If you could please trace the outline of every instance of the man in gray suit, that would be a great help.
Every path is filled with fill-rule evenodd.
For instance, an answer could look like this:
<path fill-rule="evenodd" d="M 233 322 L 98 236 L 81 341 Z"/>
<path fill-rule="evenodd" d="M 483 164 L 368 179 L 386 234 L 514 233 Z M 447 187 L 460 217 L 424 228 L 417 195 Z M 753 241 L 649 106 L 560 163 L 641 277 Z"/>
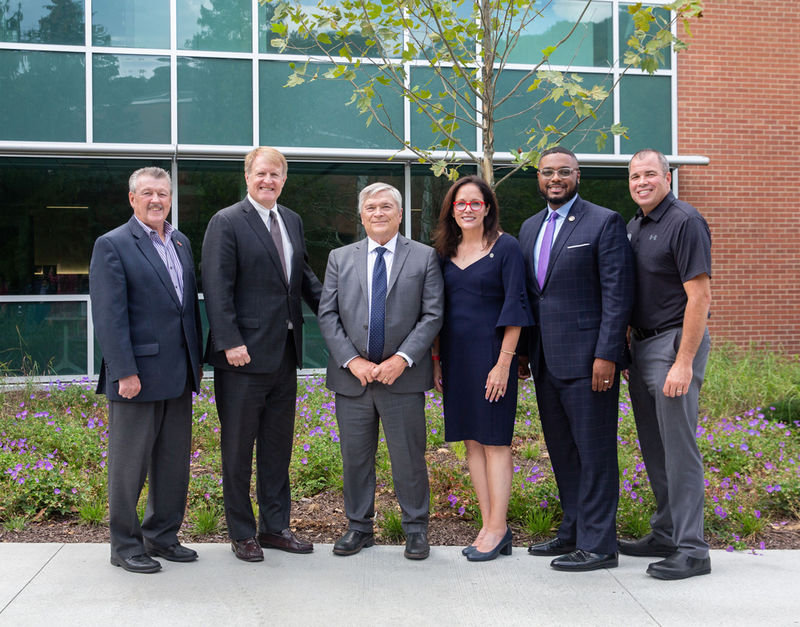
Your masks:
<path fill-rule="evenodd" d="M 426 434 L 423 393 L 433 386 L 430 347 L 441 326 L 443 310 L 443 282 L 439 262 L 433 249 L 399 235 L 403 201 L 397 188 L 379 182 L 365 187 L 359 195 L 359 213 L 368 238 L 330 252 L 319 310 L 319 324 L 330 351 L 326 385 L 336 393 L 336 409 L 344 471 L 344 503 L 350 529 L 333 545 L 335 555 L 351 555 L 374 544 L 373 529 L 375 482 L 375 457 L 378 440 L 378 419 L 382 421 L 391 460 L 395 490 L 402 512 L 402 523 L 406 536 L 405 558 L 418 560 L 427 558 L 430 551 L 427 539 L 429 491 L 425 458 Z"/>

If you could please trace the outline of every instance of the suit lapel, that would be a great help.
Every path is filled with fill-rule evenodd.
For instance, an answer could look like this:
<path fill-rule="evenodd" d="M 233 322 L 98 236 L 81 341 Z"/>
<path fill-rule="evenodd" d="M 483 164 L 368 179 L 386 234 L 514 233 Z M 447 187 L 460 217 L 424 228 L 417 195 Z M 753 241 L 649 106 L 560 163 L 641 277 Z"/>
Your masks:
<path fill-rule="evenodd" d="M 255 207 L 246 199 L 242 201 L 242 208 L 247 222 L 252 229 L 267 252 L 280 277 L 287 288 L 286 278 L 280 260 L 277 249 L 265 224 Z"/>
<path fill-rule="evenodd" d="M 367 277 L 367 272 L 368 240 L 365 238 L 356 244 L 353 250 L 354 256 L 353 262 L 362 292 L 364 298 L 364 302 L 369 303 L 369 295 Z"/>
<path fill-rule="evenodd" d="M 294 264 L 294 259 L 304 248 L 304 242 L 301 241 L 301 233 L 293 216 L 290 216 L 285 207 L 277 205 L 278 212 L 284 223 L 293 251 L 291 258 L 286 260 L 290 270 L 293 282 L 302 280 L 302 273 Z M 278 265 L 280 261 L 278 257 Z"/>
<path fill-rule="evenodd" d="M 580 221 L 584 213 L 582 200 L 578 197 L 573 204 L 566 220 L 560 229 L 551 249 L 549 264 L 545 279 L 545 285 L 546 285 L 551 273 L 557 262 L 560 254 L 563 250 L 566 242 Z"/>
<path fill-rule="evenodd" d="M 525 258 L 528 259 L 528 268 L 529 276 L 534 277 L 533 283 L 536 289 L 540 290 L 538 282 L 535 278 L 537 275 L 537 269 L 535 263 L 535 248 L 539 233 L 547 215 L 547 209 L 545 208 L 533 217 L 532 226 L 530 231 L 531 235 L 528 242 L 523 243 L 527 248 L 524 254 Z"/>
<path fill-rule="evenodd" d="M 177 254 L 182 266 L 183 284 L 183 306 L 185 307 L 187 303 L 192 301 L 193 297 L 191 293 L 194 280 L 193 275 L 193 260 L 188 247 L 188 241 L 181 241 L 180 236 L 176 230 L 172 237 L 176 250 Z"/>
<path fill-rule="evenodd" d="M 165 265 L 149 238 L 134 217 L 128 222 L 131 233 L 136 241 L 138 247 L 153 269 L 175 304 L 180 308 L 181 304 Z"/>
<path fill-rule="evenodd" d="M 409 242 L 402 236 L 398 236 L 394 254 L 395 256 L 392 262 L 392 268 L 387 287 L 387 297 L 393 288 L 405 262 L 409 253 Z"/>

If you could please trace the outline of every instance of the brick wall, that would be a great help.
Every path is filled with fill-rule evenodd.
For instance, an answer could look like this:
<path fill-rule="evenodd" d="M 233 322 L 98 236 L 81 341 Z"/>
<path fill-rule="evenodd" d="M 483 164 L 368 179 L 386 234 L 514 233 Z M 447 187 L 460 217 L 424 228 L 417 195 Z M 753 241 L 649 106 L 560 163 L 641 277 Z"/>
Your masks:
<path fill-rule="evenodd" d="M 679 171 L 679 196 L 699 208 L 711 227 L 713 264 L 711 332 L 717 341 L 724 338 L 746 346 L 750 341 L 800 354 L 800 190 L 797 183 L 800 173 L 800 1 L 709 0 L 703 18 L 693 25 L 689 49 L 678 57 L 678 154 L 698 154 L 710 157 L 710 166 L 681 167 Z"/>

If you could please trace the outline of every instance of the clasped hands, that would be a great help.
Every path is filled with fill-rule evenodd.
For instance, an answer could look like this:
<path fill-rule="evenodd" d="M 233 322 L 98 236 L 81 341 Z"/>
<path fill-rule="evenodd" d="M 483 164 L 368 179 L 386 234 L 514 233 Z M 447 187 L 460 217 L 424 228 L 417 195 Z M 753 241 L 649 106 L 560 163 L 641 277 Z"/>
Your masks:
<path fill-rule="evenodd" d="M 366 386 L 369 383 L 377 381 L 386 385 L 392 385 L 396 380 L 408 366 L 406 360 L 397 354 L 391 356 L 379 364 L 376 364 L 362 357 L 358 356 L 352 359 L 347 366 L 351 373 L 358 378 L 362 386 Z"/>

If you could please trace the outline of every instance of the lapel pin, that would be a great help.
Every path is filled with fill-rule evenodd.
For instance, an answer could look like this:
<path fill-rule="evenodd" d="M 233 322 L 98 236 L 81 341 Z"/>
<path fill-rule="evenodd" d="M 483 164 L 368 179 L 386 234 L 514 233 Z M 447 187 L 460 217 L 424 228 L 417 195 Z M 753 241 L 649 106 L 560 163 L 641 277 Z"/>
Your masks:
<path fill-rule="evenodd" d="M 571 214 L 568 218 L 568 222 L 569 221 L 571 222 L 575 220 L 575 217 L 572 215 Z"/>
<path fill-rule="evenodd" d="M 495 257 L 494 256 L 494 253 L 490 253 L 489 256 L 491 258 Z"/>
<path fill-rule="evenodd" d="M 176 240 L 175 242 L 178 246 L 182 247 L 182 246 L 181 242 Z"/>

